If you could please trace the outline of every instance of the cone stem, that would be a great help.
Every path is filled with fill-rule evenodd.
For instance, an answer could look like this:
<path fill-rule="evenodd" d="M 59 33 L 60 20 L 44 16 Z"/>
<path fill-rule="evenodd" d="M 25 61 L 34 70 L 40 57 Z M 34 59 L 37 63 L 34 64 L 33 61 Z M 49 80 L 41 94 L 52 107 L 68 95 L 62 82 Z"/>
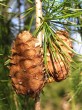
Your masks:
<path fill-rule="evenodd" d="M 40 96 L 38 94 L 35 99 L 35 110 L 41 110 L 40 105 Z"/>
<path fill-rule="evenodd" d="M 42 13 L 42 0 L 35 0 L 36 8 L 36 27 L 37 29 L 40 25 L 41 27 L 41 23 Z M 42 46 L 42 33 L 41 30 L 38 34 L 37 38 L 39 42 L 40 46 Z"/>

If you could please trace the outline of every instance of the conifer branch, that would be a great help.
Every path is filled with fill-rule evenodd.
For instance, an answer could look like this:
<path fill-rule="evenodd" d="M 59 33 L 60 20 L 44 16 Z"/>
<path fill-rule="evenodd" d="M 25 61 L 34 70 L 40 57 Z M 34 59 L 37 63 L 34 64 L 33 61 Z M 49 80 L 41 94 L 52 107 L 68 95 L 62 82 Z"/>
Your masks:
<path fill-rule="evenodd" d="M 35 0 L 36 10 L 36 27 L 37 29 L 40 25 L 41 27 L 41 23 L 42 13 L 42 1 L 40 0 Z M 40 47 L 42 44 L 42 34 L 41 30 L 38 34 L 37 38 L 39 42 Z"/>
<path fill-rule="evenodd" d="M 40 0 L 35 0 L 36 10 L 36 30 L 40 25 L 41 27 L 41 23 L 42 13 L 42 1 Z M 40 98 L 38 94 L 35 99 L 35 110 L 40 110 Z M 39 42 L 39 45 L 42 46 L 42 33 L 41 30 L 38 34 L 37 38 Z"/>
<path fill-rule="evenodd" d="M 21 29 L 21 21 L 20 17 L 22 16 L 20 16 L 21 10 L 21 4 L 20 0 L 17 0 L 18 4 L 18 10 L 19 16 L 18 17 L 19 21 L 18 19 L 19 25 L 19 33 Z"/>

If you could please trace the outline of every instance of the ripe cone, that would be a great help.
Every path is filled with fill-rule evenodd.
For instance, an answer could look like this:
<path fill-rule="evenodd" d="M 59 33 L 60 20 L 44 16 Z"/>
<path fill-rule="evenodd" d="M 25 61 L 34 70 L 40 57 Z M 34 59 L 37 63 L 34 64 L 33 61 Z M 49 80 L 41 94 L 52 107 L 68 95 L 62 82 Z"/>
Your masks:
<path fill-rule="evenodd" d="M 31 34 L 27 31 L 24 31 L 18 35 L 13 44 L 12 49 L 12 54 L 10 64 L 11 64 L 10 69 L 10 75 L 12 82 L 12 84 L 18 94 L 26 94 L 30 95 L 35 96 L 41 91 L 44 85 L 44 79 L 43 64 L 43 60 L 41 52 L 41 50 L 40 46 L 35 47 L 35 44 L 38 42 L 36 38 L 33 38 Z"/>
<path fill-rule="evenodd" d="M 50 51 L 51 50 L 48 50 L 48 54 L 47 59 L 48 62 L 47 65 L 50 76 L 48 82 L 50 82 L 54 81 L 54 80 L 58 82 L 62 80 L 66 79 L 67 76 L 69 71 L 70 63 L 72 60 L 72 58 L 70 58 L 74 55 L 73 54 L 71 50 L 69 50 L 72 49 L 72 42 L 70 38 L 69 37 L 68 33 L 65 31 L 57 31 L 56 34 L 60 39 L 61 40 L 64 42 L 58 41 L 60 40 L 57 41 L 60 46 L 61 46 L 61 50 L 66 53 L 66 57 L 64 58 L 63 54 L 60 52 L 56 51 L 56 50 L 55 48 L 56 54 L 56 58 L 52 59 L 52 57 Z M 69 49 L 67 47 L 71 48 Z M 65 42 L 65 46 L 64 44 Z"/>

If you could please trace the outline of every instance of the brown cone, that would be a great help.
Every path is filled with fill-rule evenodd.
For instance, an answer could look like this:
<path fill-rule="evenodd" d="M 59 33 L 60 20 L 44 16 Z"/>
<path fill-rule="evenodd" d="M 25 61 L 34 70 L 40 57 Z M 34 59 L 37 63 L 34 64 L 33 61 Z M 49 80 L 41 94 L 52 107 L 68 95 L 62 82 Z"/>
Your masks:
<path fill-rule="evenodd" d="M 43 64 L 43 60 L 41 52 L 41 50 L 40 46 L 35 47 L 35 44 L 38 42 L 36 38 L 33 38 L 31 34 L 27 31 L 24 31 L 18 35 L 13 44 L 12 49 L 12 54 L 10 64 L 11 64 L 10 69 L 10 75 L 12 82 L 12 84 L 18 94 L 26 94 L 34 96 L 39 93 L 42 89 L 44 85 L 44 79 Z"/>
<path fill-rule="evenodd" d="M 62 80 L 66 79 L 67 76 L 69 72 L 69 64 L 65 64 L 66 61 L 65 60 L 63 56 L 61 55 L 63 54 L 61 54 L 57 52 L 56 51 L 57 58 L 55 58 L 52 62 L 52 59 L 49 50 L 48 53 L 47 59 L 48 63 L 48 67 L 49 73 L 51 77 L 50 76 L 48 82 L 53 82 L 54 80 L 58 82 Z M 61 38 L 62 41 L 69 47 L 70 47 L 71 50 L 72 47 L 72 42 L 70 38 L 69 39 L 69 34 L 65 31 L 57 31 L 56 33 L 59 38 Z M 66 58 L 68 62 L 71 62 L 72 59 L 71 58 L 73 55 L 72 51 L 71 51 L 63 45 L 64 44 L 58 41 L 58 43 L 61 47 L 63 51 L 68 55 L 66 56 L 70 56 L 67 58 Z"/>

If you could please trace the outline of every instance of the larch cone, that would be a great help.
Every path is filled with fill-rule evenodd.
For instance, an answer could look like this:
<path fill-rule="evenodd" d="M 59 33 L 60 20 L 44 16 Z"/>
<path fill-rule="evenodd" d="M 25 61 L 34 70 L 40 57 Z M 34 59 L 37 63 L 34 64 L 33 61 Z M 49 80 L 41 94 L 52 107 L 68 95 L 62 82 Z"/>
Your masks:
<path fill-rule="evenodd" d="M 66 59 L 68 63 L 69 64 L 65 64 L 66 61 L 65 60 L 62 54 L 61 55 L 61 51 L 59 54 L 56 50 L 56 58 L 52 59 L 51 56 L 51 54 L 49 50 L 48 51 L 47 60 L 48 64 L 47 62 L 47 67 L 49 72 L 50 78 L 49 76 L 48 82 L 52 82 L 55 81 L 59 82 L 67 78 L 70 68 L 70 62 L 72 61 L 73 53 L 71 50 L 72 48 L 72 41 L 69 37 L 69 35 L 67 31 L 64 31 L 60 30 L 62 31 L 57 31 L 56 34 L 63 42 L 57 41 L 59 45 L 60 45 L 62 50 L 67 54 L 67 58 Z M 67 47 L 63 44 L 64 42 L 67 46 Z M 69 48 L 70 49 L 67 48 L 68 46 Z"/>
<path fill-rule="evenodd" d="M 12 53 L 10 63 L 10 75 L 12 82 L 12 84 L 16 92 L 16 93 L 21 94 L 25 94 L 30 95 L 34 97 L 38 94 L 39 94 L 42 89 L 44 85 L 44 76 L 43 67 L 44 69 L 43 64 L 43 56 L 41 52 L 41 47 L 39 46 L 36 47 L 35 45 L 38 41 L 37 42 L 37 38 L 32 37 L 32 36 L 28 31 L 24 31 L 18 35 L 15 40 L 12 47 L 11 51 Z"/>

